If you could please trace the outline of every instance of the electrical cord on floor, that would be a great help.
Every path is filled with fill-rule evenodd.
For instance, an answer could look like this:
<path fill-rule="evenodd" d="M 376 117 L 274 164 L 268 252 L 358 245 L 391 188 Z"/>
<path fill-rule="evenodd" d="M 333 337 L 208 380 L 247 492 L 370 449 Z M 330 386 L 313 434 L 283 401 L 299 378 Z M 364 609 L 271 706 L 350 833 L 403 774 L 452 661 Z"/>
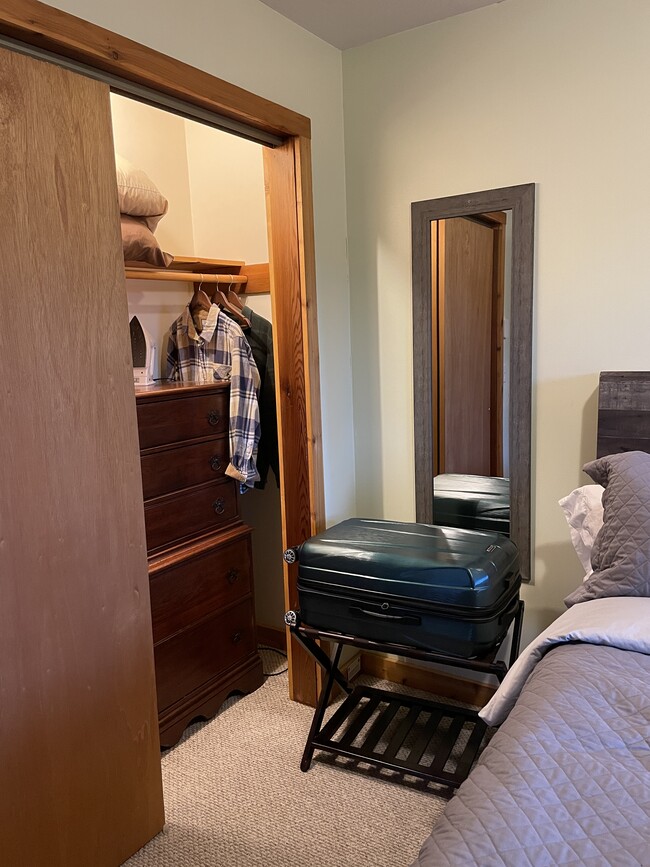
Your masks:
<path fill-rule="evenodd" d="M 258 645 L 258 650 L 264 650 L 272 652 L 282 656 L 285 658 L 288 658 L 285 652 L 273 647 L 262 645 Z M 263 677 L 274 677 L 282 675 L 288 671 L 288 665 L 287 667 L 277 672 L 263 672 Z"/>

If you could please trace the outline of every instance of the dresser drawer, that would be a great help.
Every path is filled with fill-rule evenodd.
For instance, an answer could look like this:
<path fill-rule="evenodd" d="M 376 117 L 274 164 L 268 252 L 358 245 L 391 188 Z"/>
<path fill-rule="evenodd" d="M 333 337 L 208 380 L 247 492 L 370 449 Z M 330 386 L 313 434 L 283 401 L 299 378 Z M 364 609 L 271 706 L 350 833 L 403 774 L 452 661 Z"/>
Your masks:
<path fill-rule="evenodd" d="M 154 648 L 156 678 L 159 712 L 165 709 L 232 666 L 242 661 L 256 650 L 253 604 L 251 600 L 246 600 L 226 611 L 202 622 L 157 644 Z"/>
<path fill-rule="evenodd" d="M 234 519 L 237 515 L 237 499 L 236 484 L 234 480 L 227 478 L 223 480 L 189 489 L 176 494 L 163 496 L 145 503 L 145 524 L 148 552 L 153 552 L 171 545 L 176 542 L 203 535 Z"/>
<path fill-rule="evenodd" d="M 233 541 L 228 542 L 218 541 L 211 547 L 190 555 L 172 565 L 150 572 L 150 591 L 154 642 L 159 642 L 245 596 L 251 592 L 251 560 L 250 531 L 248 528 Z"/>
<path fill-rule="evenodd" d="M 226 436 L 218 439 L 170 448 L 142 455 L 141 462 L 144 500 L 146 500 L 206 482 L 222 478 L 229 463 L 229 441 Z"/>
<path fill-rule="evenodd" d="M 227 431 L 229 423 L 229 390 L 221 388 L 217 390 L 211 390 L 206 394 L 196 394 L 168 397 L 162 400 L 150 400 L 138 399 L 137 404 L 138 425 L 141 450 L 183 441 L 213 436 Z"/>

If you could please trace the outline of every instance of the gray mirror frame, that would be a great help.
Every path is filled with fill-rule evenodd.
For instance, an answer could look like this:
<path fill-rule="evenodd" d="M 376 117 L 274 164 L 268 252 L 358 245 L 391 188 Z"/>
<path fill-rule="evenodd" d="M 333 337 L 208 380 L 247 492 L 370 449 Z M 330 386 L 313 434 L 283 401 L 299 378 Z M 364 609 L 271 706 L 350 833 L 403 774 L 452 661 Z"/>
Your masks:
<path fill-rule="evenodd" d="M 415 469 L 416 521 L 433 524 L 433 510 L 432 335 L 432 290 L 431 221 L 503 210 L 512 211 L 512 263 L 510 409 L 509 427 L 511 498 L 511 537 L 520 550 L 523 580 L 531 580 L 531 415 L 535 184 L 531 183 L 509 187 L 412 203 L 412 273 Z"/>

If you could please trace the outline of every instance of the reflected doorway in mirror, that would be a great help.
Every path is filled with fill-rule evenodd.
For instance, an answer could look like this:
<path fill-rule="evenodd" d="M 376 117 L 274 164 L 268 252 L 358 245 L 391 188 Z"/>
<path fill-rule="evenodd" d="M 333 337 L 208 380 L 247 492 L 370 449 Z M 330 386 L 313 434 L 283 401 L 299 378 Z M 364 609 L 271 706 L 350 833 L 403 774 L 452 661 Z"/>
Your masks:
<path fill-rule="evenodd" d="M 508 475 L 508 405 L 509 365 L 506 356 L 509 349 L 510 268 L 506 267 L 511 246 L 509 211 L 431 221 L 433 307 L 432 312 L 433 423 L 434 431 L 434 475 L 445 473 L 503 477 Z"/>
<path fill-rule="evenodd" d="M 435 524 L 434 489 L 452 491 L 458 479 L 442 479 L 446 476 L 466 477 L 458 488 L 464 511 L 465 526 L 477 530 L 485 516 L 483 490 L 473 501 L 466 487 L 474 476 L 480 487 L 492 486 L 497 512 L 505 505 L 510 535 L 520 550 L 524 580 L 530 580 L 530 541 L 532 324 L 535 185 L 516 186 L 412 203 L 414 399 L 416 520 L 423 523 Z"/>

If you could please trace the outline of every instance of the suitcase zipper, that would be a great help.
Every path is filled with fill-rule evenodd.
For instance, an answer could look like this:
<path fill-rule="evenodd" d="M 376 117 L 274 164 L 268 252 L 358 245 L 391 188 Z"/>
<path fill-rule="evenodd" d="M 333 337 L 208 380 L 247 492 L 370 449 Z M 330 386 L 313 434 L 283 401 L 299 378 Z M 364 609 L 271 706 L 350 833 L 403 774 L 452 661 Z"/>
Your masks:
<path fill-rule="evenodd" d="M 474 622 L 487 622 L 503 612 L 508 611 L 513 601 L 518 598 L 520 582 L 516 582 L 493 605 L 476 612 L 461 606 L 446 605 L 425 600 L 397 597 L 376 592 L 373 598 L 369 599 L 367 593 L 362 595 L 350 588 L 333 585 L 329 585 L 342 591 L 340 596 L 342 600 L 362 606 L 386 603 L 393 605 L 404 611 L 406 608 L 440 614 L 451 619 L 464 620 L 470 620 Z M 331 600 L 338 598 L 333 593 L 324 591 L 322 582 L 315 582 L 298 576 L 298 589 L 306 589 Z"/>

